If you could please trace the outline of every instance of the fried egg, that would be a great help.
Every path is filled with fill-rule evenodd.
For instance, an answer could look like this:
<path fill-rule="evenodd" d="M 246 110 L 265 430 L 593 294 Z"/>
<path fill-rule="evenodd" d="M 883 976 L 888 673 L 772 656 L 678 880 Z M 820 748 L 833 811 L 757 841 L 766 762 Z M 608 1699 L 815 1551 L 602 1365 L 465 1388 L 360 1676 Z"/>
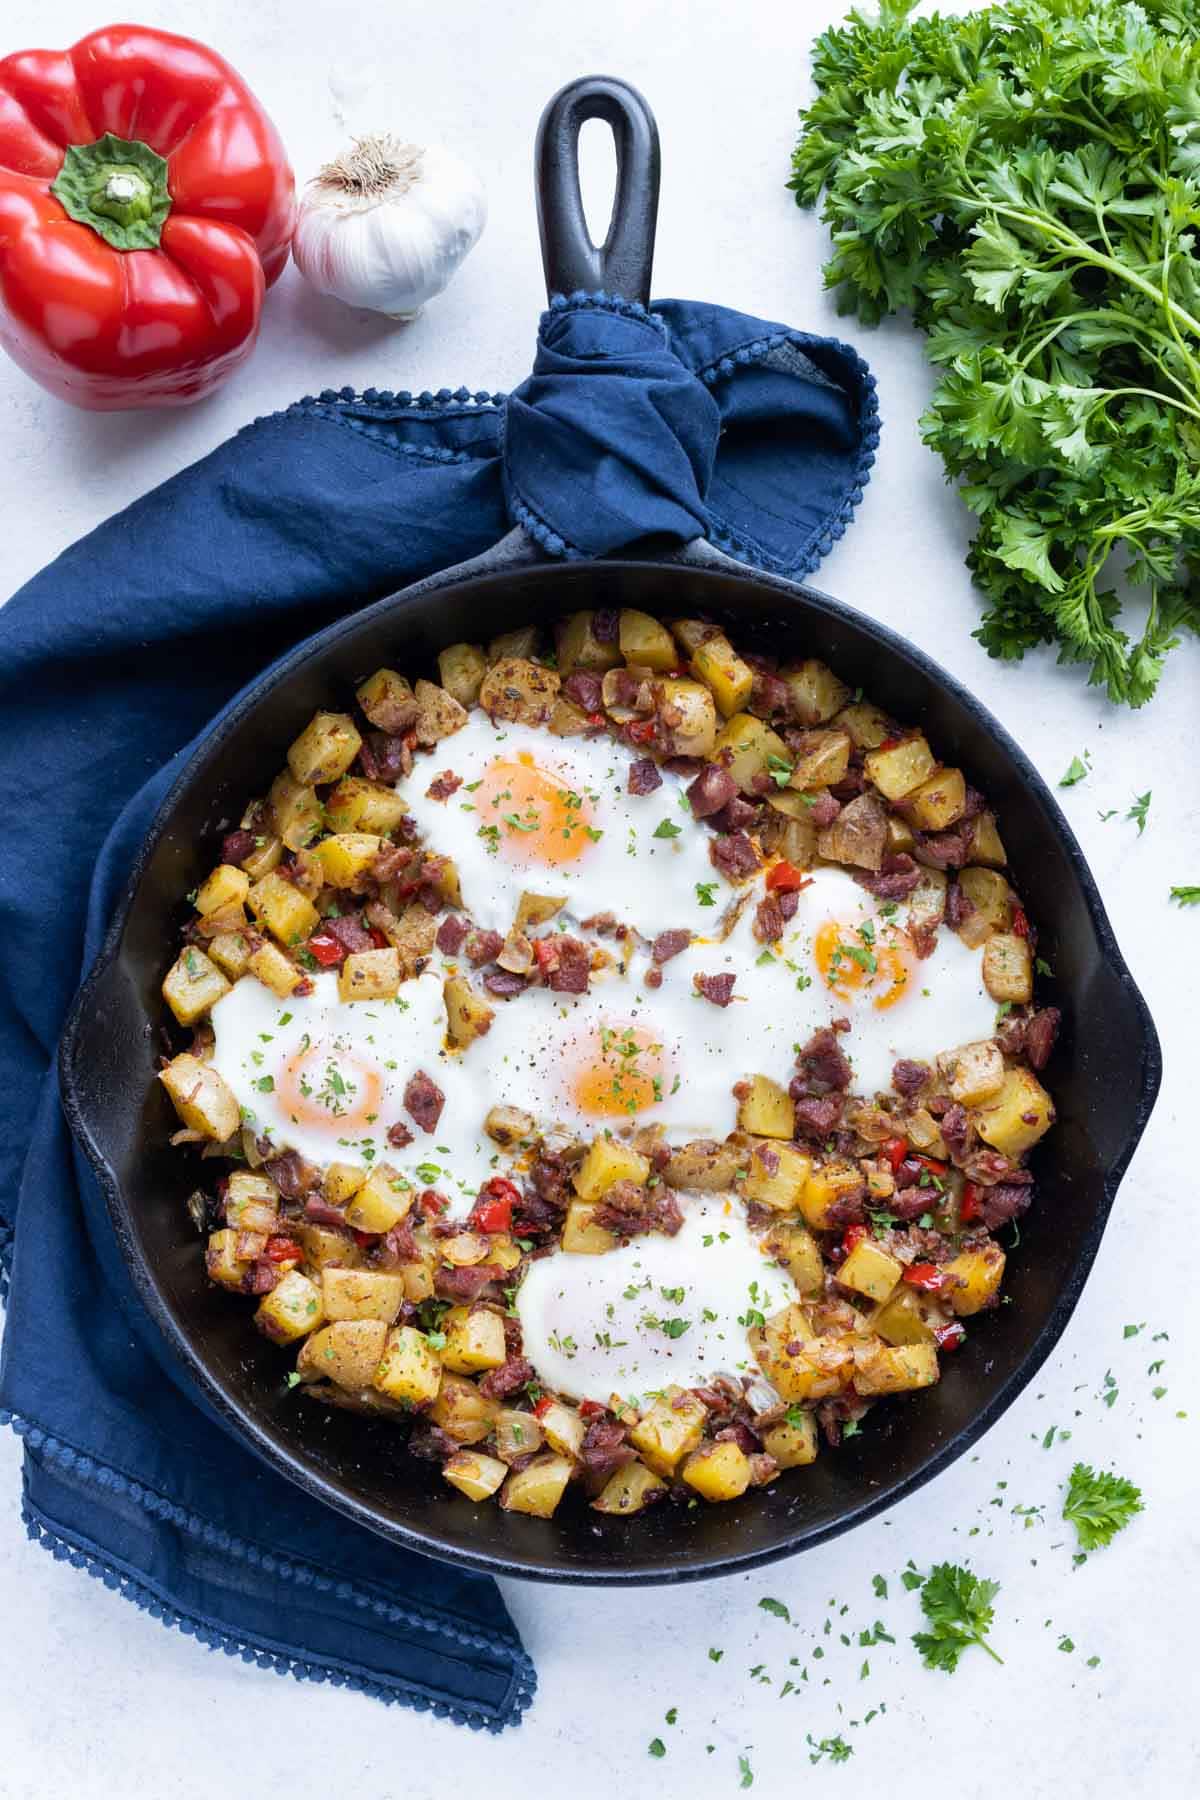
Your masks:
<path fill-rule="evenodd" d="M 460 731 L 443 741 L 400 788 L 424 842 L 455 861 L 465 908 L 479 928 L 509 931 L 522 890 L 565 899 L 563 917 L 575 922 L 606 912 L 650 938 L 668 928 L 700 929 L 731 891 L 708 857 L 709 833 L 696 827 L 687 810 L 684 779 L 664 769 L 660 788 L 646 797 L 630 794 L 627 781 L 635 753 L 606 737 L 561 739 L 526 725 L 493 721 L 477 710 Z M 463 784 L 446 800 L 432 799 L 427 791 L 437 773 L 457 774 Z"/>

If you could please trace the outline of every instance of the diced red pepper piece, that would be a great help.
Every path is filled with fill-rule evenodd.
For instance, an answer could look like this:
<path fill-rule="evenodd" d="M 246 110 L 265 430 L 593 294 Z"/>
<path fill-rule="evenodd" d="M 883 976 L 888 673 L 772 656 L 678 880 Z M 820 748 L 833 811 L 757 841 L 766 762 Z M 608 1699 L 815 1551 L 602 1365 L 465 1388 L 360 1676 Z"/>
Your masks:
<path fill-rule="evenodd" d="M 939 1350 L 950 1352 L 959 1348 L 966 1338 L 966 1330 L 960 1322 L 954 1321 L 934 1328 L 934 1339 Z"/>
<path fill-rule="evenodd" d="M 882 1151 L 888 1160 L 894 1176 L 908 1155 L 908 1144 L 906 1139 L 899 1137 L 894 1137 L 885 1141 L 882 1147 Z"/>
<path fill-rule="evenodd" d="M 533 1405 L 534 1416 L 540 1419 L 555 1405 L 554 1398 L 544 1395 Z"/>
<path fill-rule="evenodd" d="M 389 947 L 389 941 L 383 931 L 376 927 L 368 927 L 369 933 L 376 948 L 379 949 L 385 949 Z"/>
<path fill-rule="evenodd" d="M 285 1236 L 274 1236 L 268 1239 L 264 1253 L 269 1260 L 275 1263 L 281 1263 L 291 1261 L 299 1262 L 303 1260 L 303 1248 L 293 1240 Z"/>
<path fill-rule="evenodd" d="M 904 1269 L 902 1280 L 908 1284 L 924 1292 L 936 1292 L 945 1285 L 946 1277 L 938 1266 L 930 1262 L 913 1263 Z"/>
<path fill-rule="evenodd" d="M 448 1210 L 450 1202 L 448 1198 L 435 1190 L 428 1188 L 421 1192 L 416 1203 L 426 1218 L 434 1218 L 443 1214 Z"/>
<path fill-rule="evenodd" d="M 372 1245 L 377 1241 L 379 1234 L 352 1229 L 352 1235 L 357 1245 L 364 1248 Z"/>
<path fill-rule="evenodd" d="M 941 1177 L 947 1173 L 948 1167 L 946 1163 L 918 1153 L 913 1153 L 913 1160 L 919 1164 L 923 1169 L 934 1175 Z"/>
<path fill-rule="evenodd" d="M 345 946 L 334 936 L 326 931 L 318 931 L 308 939 L 305 947 L 322 967 L 329 968 L 340 966 L 348 953 Z"/>
<path fill-rule="evenodd" d="M 768 872 L 765 883 L 767 890 L 778 892 L 797 892 L 811 884 L 812 878 L 806 875 L 787 860 L 779 860 Z"/>
<path fill-rule="evenodd" d="M 607 1409 L 603 1404 L 590 1400 L 585 1399 L 580 1402 L 578 1409 L 581 1417 L 589 1421 L 605 1416 Z"/>
<path fill-rule="evenodd" d="M 533 940 L 533 948 L 536 961 L 540 970 L 552 969 L 558 966 L 559 954 L 555 940 L 550 936 Z"/>
<path fill-rule="evenodd" d="M 1028 938 L 1030 931 L 1028 916 L 1020 905 L 1015 905 L 1012 914 L 1012 932 L 1019 937 Z"/>
<path fill-rule="evenodd" d="M 960 1204 L 959 1215 L 960 1222 L 968 1223 L 980 1217 L 982 1212 L 980 1192 L 976 1183 L 966 1182 L 963 1188 Z"/>
<path fill-rule="evenodd" d="M 520 1202 L 520 1192 L 512 1182 L 502 1177 L 492 1177 L 482 1185 L 468 1222 L 470 1228 L 486 1234 L 507 1232 L 511 1229 L 513 1210 Z"/>
<path fill-rule="evenodd" d="M 863 1224 L 855 1224 L 848 1227 L 843 1235 L 842 1247 L 847 1256 L 868 1236 L 868 1227 Z"/>
<path fill-rule="evenodd" d="M 882 741 L 878 747 L 879 751 L 890 751 L 899 747 L 906 741 L 903 735 L 889 737 Z"/>

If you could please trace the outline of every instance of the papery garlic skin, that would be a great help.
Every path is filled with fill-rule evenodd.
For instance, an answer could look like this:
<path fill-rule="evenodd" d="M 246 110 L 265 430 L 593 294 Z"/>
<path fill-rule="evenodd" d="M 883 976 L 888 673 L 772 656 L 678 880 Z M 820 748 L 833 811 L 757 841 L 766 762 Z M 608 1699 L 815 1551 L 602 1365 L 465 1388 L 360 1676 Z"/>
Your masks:
<path fill-rule="evenodd" d="M 361 139 L 310 183 L 301 200 L 291 249 L 299 269 L 312 286 L 351 305 L 377 311 L 402 321 L 414 318 L 428 301 L 441 293 L 482 233 L 487 217 L 486 195 L 479 177 L 459 158 L 441 147 L 404 145 L 382 134 Z"/>

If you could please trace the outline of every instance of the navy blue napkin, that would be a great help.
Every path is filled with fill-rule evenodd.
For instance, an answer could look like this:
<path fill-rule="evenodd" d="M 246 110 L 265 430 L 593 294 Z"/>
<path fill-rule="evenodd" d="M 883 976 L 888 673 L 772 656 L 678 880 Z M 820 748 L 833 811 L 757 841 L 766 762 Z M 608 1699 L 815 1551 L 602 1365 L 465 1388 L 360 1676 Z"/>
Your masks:
<path fill-rule="evenodd" d="M 520 1720 L 536 1679 L 494 1583 L 397 1550 L 310 1500 L 262 1463 L 211 1414 L 139 1306 L 116 1249 L 101 1197 L 62 1120 L 53 1069 L 55 1046 L 75 988 L 96 954 L 137 846 L 194 739 L 270 661 L 334 619 L 419 577 L 482 552 L 518 522 L 553 556 L 597 556 L 651 537 L 684 543 L 701 536 L 756 566 L 799 577 L 811 570 L 848 523 L 872 465 L 879 427 L 873 378 L 852 349 L 720 308 L 671 300 L 646 309 L 597 295 L 556 299 L 542 320 L 533 375 L 514 393 L 324 394 L 259 421 L 67 550 L 0 610 L 0 783 L 13 821 L 0 884 L 0 1293 L 9 1282 L 0 1414 L 25 1440 L 23 1513 L 32 1537 L 202 1643 L 294 1676 L 334 1682 L 494 1731 Z"/>

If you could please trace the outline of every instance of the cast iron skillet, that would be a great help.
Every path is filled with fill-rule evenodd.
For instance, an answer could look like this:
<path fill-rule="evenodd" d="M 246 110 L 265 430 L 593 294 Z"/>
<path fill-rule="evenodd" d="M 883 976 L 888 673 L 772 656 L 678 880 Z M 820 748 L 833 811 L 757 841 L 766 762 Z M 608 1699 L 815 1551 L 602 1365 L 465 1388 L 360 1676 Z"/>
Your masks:
<path fill-rule="evenodd" d="M 759 575 L 700 545 L 668 559 L 646 554 L 593 564 L 548 562 L 517 532 L 484 557 L 367 607 L 300 647 L 257 683 L 211 732 L 165 801 L 138 859 L 105 947 L 71 1014 L 59 1057 L 65 1109 L 102 1185 L 115 1234 L 172 1374 L 190 1376 L 227 1425 L 298 1486 L 395 1543 L 490 1573 L 562 1581 L 635 1584 L 704 1577 L 769 1561 L 844 1531 L 929 1480 L 973 1444 L 1030 1380 L 1064 1330 L 1094 1259 L 1118 1184 L 1146 1123 L 1160 1083 L 1160 1056 L 1153 1024 L 1117 948 L 1089 870 L 1053 798 L 1018 746 L 969 693 L 898 636 L 813 590 Z M 267 785 L 315 708 L 343 704 L 356 683 L 380 664 L 429 672 L 440 647 L 589 607 L 626 605 L 662 614 L 703 612 L 728 625 L 740 644 L 821 658 L 900 719 L 920 723 L 947 761 L 961 765 L 995 805 L 1018 887 L 1040 927 L 1066 1026 L 1046 1076 L 1061 1118 L 1036 1155 L 1040 1200 L 1026 1219 L 1006 1284 L 1012 1303 L 978 1324 L 935 1388 L 876 1409 L 861 1437 L 733 1504 L 686 1510 L 669 1505 L 629 1521 L 605 1521 L 571 1499 L 550 1522 L 505 1513 L 452 1494 L 436 1468 L 407 1457 L 396 1427 L 308 1404 L 283 1386 L 287 1358 L 252 1331 L 247 1308 L 205 1281 L 201 1248 L 184 1211 L 196 1165 L 166 1144 L 175 1120 L 155 1077 L 159 987 L 187 894 L 212 864 L 219 832 Z M 643 99 L 617 82 L 594 79 L 565 88 L 545 113 L 537 147 L 541 229 L 551 291 L 600 286 L 645 299 L 657 194 L 657 135 Z M 587 242 L 575 158 L 580 121 L 594 115 L 614 125 L 620 162 L 614 222 L 600 251 Z"/>

